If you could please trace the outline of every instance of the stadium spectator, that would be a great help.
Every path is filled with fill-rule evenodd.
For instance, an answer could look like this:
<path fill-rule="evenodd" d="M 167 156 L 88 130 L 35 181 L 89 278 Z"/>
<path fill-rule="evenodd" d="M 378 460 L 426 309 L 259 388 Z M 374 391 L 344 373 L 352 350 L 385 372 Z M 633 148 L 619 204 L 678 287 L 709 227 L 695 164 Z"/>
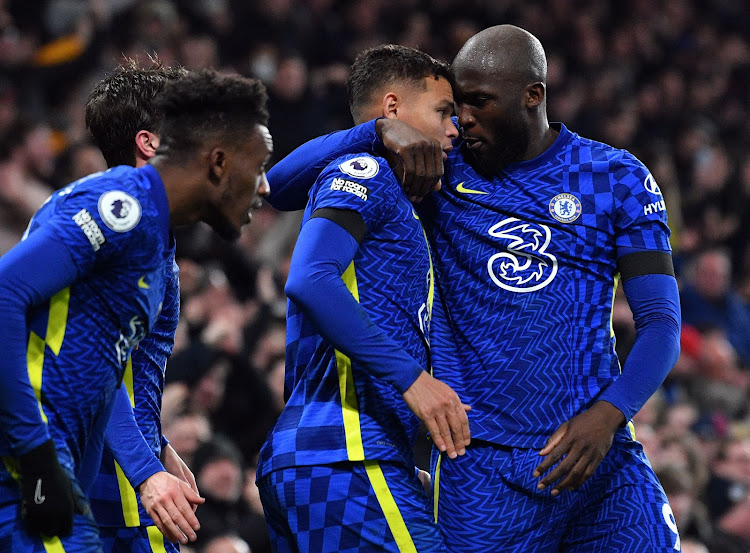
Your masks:
<path fill-rule="evenodd" d="M 243 461 L 240 452 L 231 441 L 217 434 L 209 441 L 199 446 L 193 457 L 193 464 L 199 489 L 206 499 L 195 513 L 200 517 L 201 527 L 197 541 L 198 545 L 204 544 L 228 531 L 235 530 L 243 536 L 245 532 L 252 534 L 257 527 L 257 520 L 253 518 L 249 505 L 243 499 L 244 480 Z"/>
<path fill-rule="evenodd" d="M 720 249 L 712 249 L 700 253 L 696 256 L 694 265 L 681 292 L 681 305 L 684 321 L 699 328 L 715 327 L 724 331 L 728 340 L 736 351 L 745 367 L 750 365 L 750 308 L 732 287 L 731 277 L 732 273 L 731 259 L 727 251 Z"/>

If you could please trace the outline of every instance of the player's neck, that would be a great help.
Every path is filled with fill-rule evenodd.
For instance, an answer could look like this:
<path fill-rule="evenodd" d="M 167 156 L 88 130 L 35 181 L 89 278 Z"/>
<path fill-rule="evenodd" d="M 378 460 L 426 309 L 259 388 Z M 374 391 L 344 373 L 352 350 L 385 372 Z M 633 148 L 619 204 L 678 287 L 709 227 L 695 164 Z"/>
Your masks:
<path fill-rule="evenodd" d="M 555 141 L 559 132 L 551 127 L 545 117 L 543 121 L 539 121 L 537 125 L 532 130 L 532 135 L 525 153 L 522 158 L 523 161 L 534 159 L 544 153 Z"/>
<path fill-rule="evenodd" d="M 199 220 L 200 212 L 202 189 L 200 177 L 204 174 L 197 167 L 171 163 L 166 159 L 154 157 L 150 162 L 159 174 L 164 185 L 170 212 L 170 224 L 172 228 L 193 223 Z"/>

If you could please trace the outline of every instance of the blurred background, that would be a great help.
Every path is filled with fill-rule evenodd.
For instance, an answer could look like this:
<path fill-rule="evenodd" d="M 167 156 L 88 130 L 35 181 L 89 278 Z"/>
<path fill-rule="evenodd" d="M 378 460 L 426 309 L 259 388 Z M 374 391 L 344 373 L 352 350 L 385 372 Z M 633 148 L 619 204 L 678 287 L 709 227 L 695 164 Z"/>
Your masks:
<path fill-rule="evenodd" d="M 449 63 L 468 37 L 491 24 L 513 23 L 533 32 L 542 42 L 548 55 L 548 107 L 551 121 L 563 121 L 572 131 L 631 151 L 649 167 L 666 198 L 683 309 L 682 354 L 666 383 L 636 417 L 636 431 L 669 496 L 686 552 L 747 553 L 750 549 L 750 229 L 750 6 L 746 0 L 550 0 L 546 1 L 466 0 L 381 0 L 0 0 L 0 255 L 18 241 L 30 217 L 52 191 L 106 166 L 97 148 L 89 142 L 82 111 L 89 91 L 126 55 L 146 62 L 154 52 L 168 65 L 214 68 L 260 78 L 268 85 L 276 160 L 309 138 L 351 125 L 344 84 L 354 55 L 366 47 L 389 42 L 417 47 Z M 182 312 L 173 359 L 169 361 L 163 409 L 164 433 L 194 471 L 207 502 L 197 511 L 203 527 L 196 545 L 182 550 L 203 553 L 262 553 L 270 551 L 254 479 L 256 453 L 283 406 L 285 280 L 300 214 L 281 214 L 266 205 L 236 245 L 224 243 L 200 225 L 178 235 L 178 261 L 181 268 Z M 614 316 L 618 352 L 624 361 L 636 332 L 626 300 L 618 294 Z"/>

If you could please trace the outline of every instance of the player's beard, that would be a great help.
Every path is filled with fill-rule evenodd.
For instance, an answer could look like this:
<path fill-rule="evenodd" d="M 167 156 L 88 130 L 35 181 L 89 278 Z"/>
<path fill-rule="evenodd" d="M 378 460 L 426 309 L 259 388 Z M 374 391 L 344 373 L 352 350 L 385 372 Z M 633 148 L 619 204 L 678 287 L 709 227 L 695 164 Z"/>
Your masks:
<path fill-rule="evenodd" d="M 465 151 L 470 162 L 479 172 L 491 177 L 496 175 L 512 163 L 521 161 L 530 144 L 530 126 L 523 114 L 519 112 L 514 117 L 497 122 L 494 126 L 489 128 L 492 139 L 492 144 L 487 144 L 487 148 L 477 154 L 470 150 Z"/>

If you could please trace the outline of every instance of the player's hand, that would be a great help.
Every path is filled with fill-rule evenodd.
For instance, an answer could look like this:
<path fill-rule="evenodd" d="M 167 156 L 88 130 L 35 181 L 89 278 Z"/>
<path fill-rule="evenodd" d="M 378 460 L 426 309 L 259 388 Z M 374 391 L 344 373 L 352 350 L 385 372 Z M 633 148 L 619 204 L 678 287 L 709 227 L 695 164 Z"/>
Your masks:
<path fill-rule="evenodd" d="M 418 201 L 433 190 L 439 190 L 443 173 L 443 151 L 439 142 L 425 135 L 405 122 L 394 119 L 383 118 L 376 121 L 376 130 L 389 154 L 385 156 L 397 177 L 401 180 L 403 190 L 410 199 Z"/>
<path fill-rule="evenodd" d="M 424 423 L 433 441 L 441 452 L 446 452 L 450 458 L 454 458 L 465 453 L 465 448 L 470 444 L 470 433 L 467 414 L 471 407 L 462 403 L 459 397 L 449 386 L 434 378 L 424 370 L 403 395 L 408 406 Z"/>
<path fill-rule="evenodd" d="M 72 485 L 70 479 L 59 463 L 54 443 L 51 439 L 19 457 L 19 473 L 22 496 L 21 512 L 24 523 L 29 534 L 34 535 L 56 536 L 70 534 L 72 530 L 75 507 Z"/>
<path fill-rule="evenodd" d="M 536 478 L 545 475 L 537 485 L 540 490 L 554 484 L 551 493 L 554 497 L 562 491 L 576 489 L 590 478 L 611 447 L 616 430 L 626 421 L 621 411 L 606 401 L 598 401 L 588 410 L 565 422 L 553 433 L 539 454 L 546 457 L 533 473 Z M 548 474 L 544 474 L 561 459 L 563 460 Z"/>
<path fill-rule="evenodd" d="M 205 499 L 199 496 L 190 486 L 180 479 L 161 470 L 145 480 L 139 487 L 141 501 L 144 507 L 164 536 L 171 541 L 186 544 L 190 541 L 195 541 L 197 537 L 195 532 L 200 529 L 200 525 L 194 513 L 193 506 L 203 503 Z"/>
<path fill-rule="evenodd" d="M 183 481 L 194 491 L 197 496 L 199 493 L 196 481 L 193 473 L 177 453 L 171 445 L 167 444 L 161 451 L 161 461 L 165 469 L 171 474 Z M 198 503 L 191 505 L 195 513 Z"/>

